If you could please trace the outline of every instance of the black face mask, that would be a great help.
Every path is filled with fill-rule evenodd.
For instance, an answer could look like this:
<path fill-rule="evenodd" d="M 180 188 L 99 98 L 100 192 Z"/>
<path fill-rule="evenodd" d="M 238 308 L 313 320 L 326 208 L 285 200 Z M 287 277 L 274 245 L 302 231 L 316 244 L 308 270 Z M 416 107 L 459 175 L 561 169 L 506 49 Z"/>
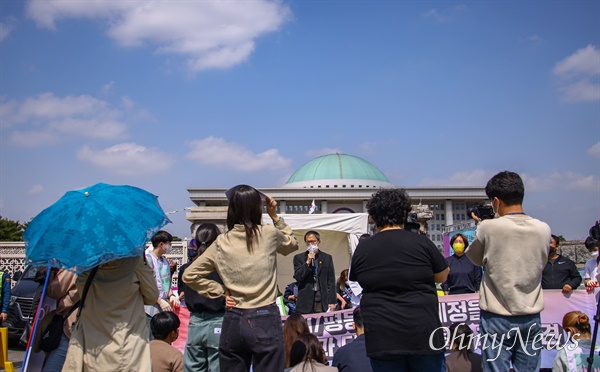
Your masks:
<path fill-rule="evenodd" d="M 188 257 L 191 258 L 195 257 L 198 253 L 198 250 L 190 249 L 188 247 Z"/>

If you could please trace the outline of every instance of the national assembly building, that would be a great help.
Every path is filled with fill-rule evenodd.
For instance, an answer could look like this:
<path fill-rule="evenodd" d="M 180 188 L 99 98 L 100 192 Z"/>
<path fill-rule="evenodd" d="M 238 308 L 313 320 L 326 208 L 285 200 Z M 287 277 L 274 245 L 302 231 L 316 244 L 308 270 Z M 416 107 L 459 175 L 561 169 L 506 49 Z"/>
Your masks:
<path fill-rule="evenodd" d="M 473 222 L 467 214 L 467 209 L 488 200 L 483 187 L 409 187 L 392 184 L 378 168 L 364 159 L 349 154 L 331 154 L 314 158 L 295 171 L 283 186 L 268 188 L 260 188 L 262 192 L 272 195 L 278 202 L 278 214 L 283 216 L 293 214 L 309 214 L 312 206 L 312 214 L 366 213 L 366 203 L 374 192 L 381 188 L 404 187 L 411 198 L 414 212 L 419 212 L 418 221 L 423 232 L 442 250 L 444 241 L 443 236 L 456 231 L 469 229 Z M 192 233 L 201 223 L 210 222 L 215 223 L 223 229 L 226 224 L 227 208 L 228 203 L 224 192 L 231 186 L 222 188 L 194 188 L 188 189 L 190 199 L 195 204 L 185 216 L 191 223 Z"/>

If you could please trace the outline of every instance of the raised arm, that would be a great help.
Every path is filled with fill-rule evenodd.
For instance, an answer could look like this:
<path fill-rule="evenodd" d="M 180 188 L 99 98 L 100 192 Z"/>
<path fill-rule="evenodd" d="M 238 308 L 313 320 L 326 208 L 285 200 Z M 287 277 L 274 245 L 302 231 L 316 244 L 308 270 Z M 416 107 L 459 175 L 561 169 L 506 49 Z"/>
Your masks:
<path fill-rule="evenodd" d="M 298 250 L 298 242 L 293 235 L 293 231 L 285 222 L 283 218 L 279 217 L 273 220 L 274 226 L 278 229 L 277 236 L 277 244 L 278 242 L 277 252 L 283 255 L 287 255 L 292 252 Z"/>
<path fill-rule="evenodd" d="M 472 243 L 468 247 L 465 253 L 472 263 L 478 266 L 483 266 L 484 245 L 481 238 L 481 224 L 480 224 L 477 231 L 474 239 Z"/>

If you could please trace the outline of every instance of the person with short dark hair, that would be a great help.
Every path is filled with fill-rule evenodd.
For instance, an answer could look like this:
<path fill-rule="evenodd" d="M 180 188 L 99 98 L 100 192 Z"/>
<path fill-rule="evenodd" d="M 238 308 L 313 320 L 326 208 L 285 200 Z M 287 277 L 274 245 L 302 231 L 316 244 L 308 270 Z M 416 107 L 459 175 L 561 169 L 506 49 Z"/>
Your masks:
<path fill-rule="evenodd" d="M 448 267 L 446 260 L 435 245 L 428 237 L 405 230 L 404 225 L 412 209 L 411 201 L 405 189 L 393 188 L 376 191 L 367 203 L 368 214 L 376 226 L 378 233 L 359 243 L 352 258 L 349 280 L 356 281 L 362 286 L 363 294 L 360 304 L 365 326 L 365 345 L 373 370 L 407 371 L 442 371 L 444 361 L 444 338 L 442 332 L 436 332 L 441 326 L 438 297 L 435 283 L 442 283 L 447 279 Z"/>
<path fill-rule="evenodd" d="M 338 371 L 343 372 L 368 372 L 372 370 L 369 358 L 366 353 L 366 349 L 364 331 L 364 325 L 360 306 L 354 309 L 353 314 L 353 328 L 357 336 L 354 340 L 338 349 L 334 355 L 333 359 L 332 366 L 338 368 Z"/>
<path fill-rule="evenodd" d="M 516 329 L 524 336 L 523 343 L 526 347 L 510 347 L 510 343 L 482 349 L 484 371 L 509 371 L 511 362 L 515 370 L 531 371 L 540 369 L 541 359 L 541 345 L 534 345 L 534 340 L 538 339 L 542 332 L 540 313 L 544 307 L 542 285 L 542 272 L 548 260 L 548 249 L 551 238 L 550 228 L 547 224 L 525 214 L 522 205 L 525 191 L 523 181 L 517 173 L 504 171 L 495 175 L 488 181 L 485 190 L 497 218 L 483 220 L 478 224 L 475 237 L 465 253 L 474 264 L 485 267 L 480 292 L 480 327 L 482 335 L 492 337 L 510 337 L 509 331 Z"/>
<path fill-rule="evenodd" d="M 179 301 L 173 293 L 171 287 L 171 270 L 169 262 L 165 256 L 171 252 L 173 238 L 171 234 L 164 230 L 160 230 L 154 234 L 151 239 L 152 247 L 146 248 L 145 255 L 146 264 L 152 269 L 156 284 L 159 291 L 159 296 L 155 304 L 150 306 L 146 305 L 144 308 L 149 322 L 154 315 L 162 311 L 172 311 L 175 305 L 179 306 Z M 152 339 L 152 333 L 149 338 Z"/>
<path fill-rule="evenodd" d="M 559 254 L 559 238 L 555 235 L 551 235 L 550 251 L 548 257 L 548 261 L 545 266 L 542 273 L 542 289 L 561 289 L 563 293 L 568 293 L 575 289 L 581 284 L 582 279 L 574 261 L 568 258 Z"/>
<path fill-rule="evenodd" d="M 442 285 L 442 289 L 446 295 L 474 293 L 479 291 L 482 275 L 482 270 L 480 266 L 474 265 L 464 253 L 468 246 L 468 238 L 463 234 L 457 233 L 450 239 L 450 244 L 455 253 L 446 259 L 450 269 L 447 280 Z"/>
<path fill-rule="evenodd" d="M 337 300 L 336 296 L 337 292 L 335 286 L 336 279 L 332 256 L 320 250 L 321 239 L 319 232 L 311 230 L 305 233 L 304 240 L 307 246 L 306 252 L 295 255 L 293 259 L 294 269 L 294 277 L 298 284 L 298 298 L 296 304 L 296 310 L 300 313 L 304 314 L 326 312 L 328 309 L 335 310 Z"/>
<path fill-rule="evenodd" d="M 284 302 L 288 309 L 288 315 L 297 314 L 296 306 L 298 294 L 298 285 L 295 281 L 288 284 L 285 289 L 283 296 Z"/>
<path fill-rule="evenodd" d="M 165 311 L 157 314 L 152 317 L 151 324 L 151 329 L 154 339 L 150 342 L 150 346 L 152 361 L 152 372 L 179 372 L 183 371 L 183 354 L 171 345 L 179 337 L 179 331 L 180 321 L 177 315 L 169 311 Z"/>

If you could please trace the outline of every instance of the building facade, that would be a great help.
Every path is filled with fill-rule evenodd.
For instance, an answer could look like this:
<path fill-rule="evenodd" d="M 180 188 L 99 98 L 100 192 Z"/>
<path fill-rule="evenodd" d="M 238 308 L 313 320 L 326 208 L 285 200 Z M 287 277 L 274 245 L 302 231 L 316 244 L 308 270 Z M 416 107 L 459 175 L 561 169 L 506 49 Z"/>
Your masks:
<path fill-rule="evenodd" d="M 332 154 L 315 158 L 296 170 L 283 187 L 261 188 L 262 192 L 272 195 L 278 202 L 278 213 L 283 215 L 288 214 L 308 214 L 314 201 L 314 213 L 366 213 L 366 203 L 374 192 L 381 188 L 400 187 L 390 183 L 387 177 L 374 165 L 358 157 L 345 154 Z M 440 249 L 443 247 L 443 233 L 447 227 L 459 223 L 466 223 L 469 219 L 467 208 L 481 203 L 487 199 L 483 187 L 404 187 L 411 198 L 416 210 L 429 210 L 429 216 L 426 220 L 420 219 L 421 228 Z M 190 199 L 195 204 L 185 216 L 191 223 L 192 234 L 201 223 L 210 222 L 218 225 L 225 230 L 228 203 L 224 193 L 229 187 L 221 188 L 194 188 L 188 189 Z"/>

